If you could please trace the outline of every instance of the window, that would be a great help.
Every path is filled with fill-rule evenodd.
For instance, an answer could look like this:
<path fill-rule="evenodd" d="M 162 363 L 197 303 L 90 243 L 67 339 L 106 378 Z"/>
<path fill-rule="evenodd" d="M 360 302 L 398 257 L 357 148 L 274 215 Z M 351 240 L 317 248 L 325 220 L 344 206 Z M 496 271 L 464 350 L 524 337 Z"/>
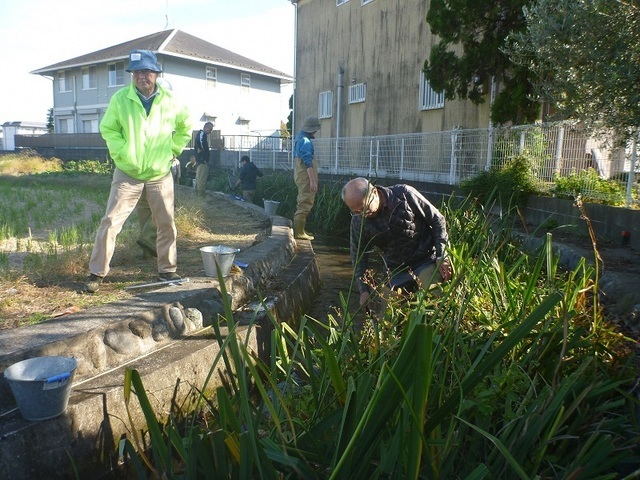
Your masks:
<path fill-rule="evenodd" d="M 428 80 L 422 71 L 420 77 L 419 110 L 427 110 L 444 108 L 444 91 L 440 92 L 435 92 L 429 84 Z"/>
<path fill-rule="evenodd" d="M 108 87 L 124 86 L 124 73 L 125 71 L 124 62 L 116 62 L 108 65 L 109 76 L 108 79 Z"/>
<path fill-rule="evenodd" d="M 372 2 L 374 0 L 362 0 L 361 4 L 364 5 L 365 5 Z"/>
<path fill-rule="evenodd" d="M 99 128 L 98 119 L 97 115 L 83 115 L 81 118 L 82 133 L 99 133 Z"/>
<path fill-rule="evenodd" d="M 82 86 L 83 90 L 96 89 L 97 87 L 97 66 L 91 66 L 89 67 L 82 67 Z"/>
<path fill-rule="evenodd" d="M 70 117 L 59 117 L 58 120 L 58 124 L 59 128 L 57 133 L 66 134 L 70 133 L 74 133 L 73 122 L 73 117 L 69 116 Z"/>
<path fill-rule="evenodd" d="M 348 2 L 350 0 L 336 0 L 336 6 L 339 6 Z"/>
<path fill-rule="evenodd" d="M 207 66 L 205 70 L 205 76 L 206 88 L 213 88 L 216 86 L 217 82 L 217 68 L 213 67 Z"/>
<path fill-rule="evenodd" d="M 351 104 L 364 102 L 366 99 L 366 83 L 360 83 L 358 84 L 354 84 L 349 86 L 348 95 L 349 93 L 349 103 Z"/>
<path fill-rule="evenodd" d="M 319 97 L 318 114 L 319 118 L 331 118 L 332 116 L 333 94 L 332 90 L 319 93 Z"/>
<path fill-rule="evenodd" d="M 241 76 L 241 86 L 248 89 L 249 88 L 251 87 L 251 78 L 250 74 L 242 73 Z"/>
<path fill-rule="evenodd" d="M 58 93 L 72 92 L 72 84 L 71 77 L 68 71 L 58 71 Z"/>

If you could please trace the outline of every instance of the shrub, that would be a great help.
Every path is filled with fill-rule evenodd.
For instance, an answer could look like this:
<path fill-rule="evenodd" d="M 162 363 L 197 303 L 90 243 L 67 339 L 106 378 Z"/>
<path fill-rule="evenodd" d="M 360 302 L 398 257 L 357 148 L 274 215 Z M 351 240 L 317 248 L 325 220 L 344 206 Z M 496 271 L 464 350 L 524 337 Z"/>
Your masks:
<path fill-rule="evenodd" d="M 86 173 L 107 174 L 111 174 L 114 169 L 114 165 L 112 161 L 84 160 L 78 161 L 70 161 L 63 163 L 64 171 L 68 173 Z"/>
<path fill-rule="evenodd" d="M 477 198 L 480 203 L 485 204 L 497 197 L 500 204 L 505 207 L 511 204 L 522 206 L 526 205 L 529 196 L 537 192 L 531 170 L 531 159 L 525 155 L 520 155 L 509 159 L 503 167 L 494 167 L 460 183 L 462 191 Z"/>
<path fill-rule="evenodd" d="M 589 201 L 611 205 L 623 205 L 625 202 L 625 191 L 618 183 L 612 180 L 607 180 L 600 177 L 594 168 L 578 171 L 573 171 L 567 177 L 558 176 L 554 177 L 555 185 L 554 191 L 557 196 L 570 198 L 574 198 L 580 195 L 584 201 Z"/>
<path fill-rule="evenodd" d="M 26 150 L 16 154 L 11 154 L 0 157 L 0 174 L 15 175 L 33 174 L 53 172 L 58 172 L 63 169 L 61 160 L 56 158 L 48 159 L 41 157 L 35 152 L 31 150 Z"/>

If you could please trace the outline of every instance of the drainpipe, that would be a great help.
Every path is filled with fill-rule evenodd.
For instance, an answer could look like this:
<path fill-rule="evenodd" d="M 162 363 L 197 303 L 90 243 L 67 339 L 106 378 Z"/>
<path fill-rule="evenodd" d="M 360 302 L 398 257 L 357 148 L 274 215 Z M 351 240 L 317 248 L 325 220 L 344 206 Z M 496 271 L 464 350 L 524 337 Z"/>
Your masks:
<path fill-rule="evenodd" d="M 337 99 L 336 112 L 336 132 L 335 136 L 336 140 L 335 153 L 335 174 L 339 173 L 338 172 L 339 158 L 339 142 L 341 127 L 341 103 L 342 93 L 344 86 L 344 70 L 342 67 L 338 67 Z"/>
<path fill-rule="evenodd" d="M 294 67 L 293 77 L 292 108 L 291 134 L 290 159 L 290 167 L 294 169 L 294 160 L 293 156 L 294 144 L 293 139 L 295 138 L 296 132 L 295 126 L 296 124 L 295 120 L 296 116 L 296 101 L 297 79 L 297 9 L 298 5 L 296 0 L 289 0 L 295 9 L 294 18 Z"/>
<path fill-rule="evenodd" d="M 79 121 L 77 111 L 77 92 L 76 77 L 77 76 L 73 75 L 73 108 L 74 130 L 74 134 L 78 134 L 79 132 Z"/>

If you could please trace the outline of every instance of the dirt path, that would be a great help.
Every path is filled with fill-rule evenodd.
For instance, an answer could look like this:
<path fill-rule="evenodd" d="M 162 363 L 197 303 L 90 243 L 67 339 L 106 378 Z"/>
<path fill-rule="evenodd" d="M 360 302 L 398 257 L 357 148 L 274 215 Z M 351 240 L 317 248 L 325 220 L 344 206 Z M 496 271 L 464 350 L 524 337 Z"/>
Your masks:
<path fill-rule="evenodd" d="M 85 245 L 81 249 L 66 253 L 60 252 L 53 256 L 36 254 L 32 246 L 30 251 L 12 252 L 12 266 L 0 276 L 0 330 L 29 324 L 75 312 L 93 306 L 111 302 L 134 295 L 123 288 L 128 285 L 155 281 L 157 274 L 156 258 L 145 257 L 135 243 L 137 227 L 132 218 L 133 226 L 129 235 L 124 232 L 118 237 L 119 243 L 111 263 L 112 268 L 99 292 L 94 295 L 82 293 L 88 267 L 88 261 L 92 245 Z M 267 233 L 269 222 L 264 216 L 244 209 L 232 208 L 227 199 L 216 195 L 209 195 L 202 207 L 202 225 L 197 228 L 190 227 L 188 234 L 182 233 L 178 223 L 178 273 L 184 277 L 204 276 L 204 267 L 199 247 L 209 245 L 224 245 L 241 249 L 247 249 Z M 178 193 L 176 199 L 177 209 L 181 208 Z M 181 194 L 192 195 L 191 189 Z M 20 257 L 22 262 L 14 261 Z"/>

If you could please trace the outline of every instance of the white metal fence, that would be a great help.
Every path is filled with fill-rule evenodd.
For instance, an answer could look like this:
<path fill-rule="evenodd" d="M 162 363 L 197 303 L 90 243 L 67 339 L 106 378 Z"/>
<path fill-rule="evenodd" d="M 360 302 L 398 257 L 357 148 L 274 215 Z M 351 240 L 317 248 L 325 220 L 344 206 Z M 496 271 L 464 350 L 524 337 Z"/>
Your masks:
<path fill-rule="evenodd" d="M 635 177 L 640 167 L 631 146 L 613 148 L 610 139 L 590 137 L 581 126 L 565 123 L 556 123 L 486 129 L 456 129 L 448 131 L 386 136 L 337 138 L 318 138 L 313 140 L 320 173 L 351 176 L 430 182 L 455 185 L 491 167 L 502 167 L 509 159 L 524 153 L 532 164 L 532 172 L 542 190 L 553 190 L 556 177 L 564 177 L 591 169 L 598 173 L 592 177 L 610 180 L 615 185 L 618 198 L 621 192 L 627 206 L 640 203 L 640 187 Z M 258 166 L 269 168 L 292 168 L 290 140 L 271 137 L 255 137 L 254 144 L 243 147 Z M 579 193 L 591 198 L 609 197 L 615 193 L 592 184 L 587 183 Z M 225 138 L 225 150 L 233 147 Z"/>

